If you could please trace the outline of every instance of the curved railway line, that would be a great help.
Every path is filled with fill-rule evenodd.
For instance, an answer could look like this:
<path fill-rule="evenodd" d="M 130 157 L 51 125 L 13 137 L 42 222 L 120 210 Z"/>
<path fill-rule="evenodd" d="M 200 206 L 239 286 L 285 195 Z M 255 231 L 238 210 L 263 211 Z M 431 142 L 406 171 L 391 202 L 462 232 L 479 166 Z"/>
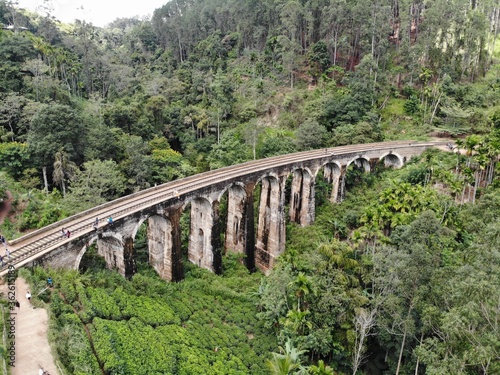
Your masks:
<path fill-rule="evenodd" d="M 0 276 L 4 276 L 10 266 L 18 268 L 36 259 L 64 243 L 71 241 L 80 236 L 93 231 L 93 224 L 96 217 L 103 218 L 111 216 L 115 220 L 154 205 L 183 195 L 211 185 L 216 182 L 218 183 L 256 172 L 264 172 L 269 169 L 312 159 L 329 158 L 335 161 L 335 156 L 343 156 L 354 153 L 390 150 L 413 145 L 417 147 L 434 147 L 445 146 L 446 141 L 430 142 L 397 141 L 345 146 L 295 153 L 257 160 L 194 175 L 183 179 L 170 182 L 157 186 L 111 201 L 67 218 L 13 240 L 9 241 L 10 259 L 5 259 L 5 264 L 0 270 Z M 64 227 L 71 230 L 71 238 L 63 238 L 61 232 Z M 107 224 L 101 222 L 100 227 Z"/>

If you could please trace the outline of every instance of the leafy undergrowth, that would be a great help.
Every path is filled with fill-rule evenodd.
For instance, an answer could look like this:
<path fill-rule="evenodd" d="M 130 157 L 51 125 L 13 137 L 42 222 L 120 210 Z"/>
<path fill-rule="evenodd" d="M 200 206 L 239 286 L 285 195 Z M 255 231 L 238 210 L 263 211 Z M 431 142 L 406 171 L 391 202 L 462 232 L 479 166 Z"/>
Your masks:
<path fill-rule="evenodd" d="M 70 373 L 76 374 L 114 374 L 196 374 L 202 370 L 204 374 L 266 374 L 265 363 L 277 343 L 272 332 L 266 332 L 262 324 L 256 317 L 257 290 L 260 282 L 261 274 L 250 274 L 233 258 L 225 262 L 231 264 L 223 276 L 217 276 L 207 271 L 188 266 L 185 280 L 178 283 L 168 283 L 150 272 L 138 273 L 129 281 L 112 271 L 104 270 L 80 274 L 75 271 L 67 271 L 51 274 L 56 285 L 45 297 L 51 306 L 53 340 L 62 363 Z M 49 275 L 49 271 L 37 267 L 32 274 L 31 281 L 40 286 Z"/>

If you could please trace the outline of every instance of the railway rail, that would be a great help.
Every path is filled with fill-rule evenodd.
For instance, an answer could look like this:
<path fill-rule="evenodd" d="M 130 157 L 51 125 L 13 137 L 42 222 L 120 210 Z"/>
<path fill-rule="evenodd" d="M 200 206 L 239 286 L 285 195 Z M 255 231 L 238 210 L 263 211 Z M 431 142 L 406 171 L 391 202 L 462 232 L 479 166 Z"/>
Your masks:
<path fill-rule="evenodd" d="M 18 268 L 38 258 L 57 247 L 94 230 L 93 225 L 96 217 L 103 218 L 111 216 L 116 220 L 149 207 L 181 196 L 216 183 L 232 180 L 238 177 L 279 167 L 294 163 L 316 159 L 327 158 L 334 160 L 336 156 L 342 157 L 347 155 L 372 151 L 397 150 L 398 148 L 411 146 L 420 147 L 435 147 L 447 145 L 445 141 L 431 142 L 398 141 L 344 146 L 301 152 L 252 161 L 236 165 L 202 173 L 160 185 L 108 202 L 77 214 L 13 240 L 9 241 L 10 259 L 4 259 L 4 265 L 0 270 L 0 276 L 4 276 L 10 267 Z M 71 230 L 71 238 L 64 238 L 61 232 L 64 227 Z"/>

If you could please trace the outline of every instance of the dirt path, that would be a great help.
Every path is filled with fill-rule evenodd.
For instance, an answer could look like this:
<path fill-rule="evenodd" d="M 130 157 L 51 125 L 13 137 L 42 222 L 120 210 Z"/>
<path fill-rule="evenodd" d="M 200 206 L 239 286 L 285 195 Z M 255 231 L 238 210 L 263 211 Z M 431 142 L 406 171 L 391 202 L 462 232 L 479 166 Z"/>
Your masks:
<path fill-rule="evenodd" d="M 21 278 L 17 278 L 15 285 L 15 294 L 16 298 L 20 303 L 20 308 L 11 312 L 11 317 L 15 318 L 15 366 L 11 368 L 11 375 L 38 375 L 40 366 L 51 375 L 56 375 L 58 374 L 48 341 L 47 335 L 48 329 L 48 315 L 46 310 L 41 308 L 33 308 L 26 298 L 26 293 L 29 288 L 25 280 Z M 2 223 L 5 217 L 9 214 L 13 197 L 11 193 L 7 191 L 7 199 L 0 206 L 0 223 Z M 7 295 L 7 285 L 1 285 L 0 289 L 6 297 Z M 32 291 L 34 299 L 36 293 Z"/>
<path fill-rule="evenodd" d="M 13 200 L 13 197 L 10 191 L 6 191 L 7 199 L 0 204 L 0 223 L 3 223 L 4 218 L 8 215 L 11 209 L 11 205 Z"/>
<path fill-rule="evenodd" d="M 33 308 L 26 298 L 26 293 L 29 288 L 25 280 L 17 277 L 15 290 L 16 298 L 20 303 L 20 308 L 13 311 L 11 317 L 15 317 L 15 366 L 11 368 L 11 375 L 37 375 L 39 370 L 39 366 L 42 366 L 44 370 L 48 371 L 50 375 L 57 375 L 58 373 L 47 338 L 48 324 L 48 315 L 46 310 L 42 308 Z M 2 284 L 1 289 L 6 295 L 7 286 Z M 37 293 L 32 292 L 33 296 Z"/>

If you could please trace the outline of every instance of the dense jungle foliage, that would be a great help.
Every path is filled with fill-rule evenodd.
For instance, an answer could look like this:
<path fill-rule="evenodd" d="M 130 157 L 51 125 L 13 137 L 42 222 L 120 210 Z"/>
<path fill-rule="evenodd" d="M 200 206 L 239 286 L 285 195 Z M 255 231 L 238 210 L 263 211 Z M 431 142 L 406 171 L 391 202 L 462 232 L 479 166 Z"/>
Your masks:
<path fill-rule="evenodd" d="M 335 206 L 328 202 L 329 187 L 318 179 L 316 223 L 308 228 L 287 225 L 287 249 L 276 268 L 266 277 L 244 271 L 234 257 L 224 258 L 225 274 L 219 277 L 188 265 L 187 280 L 177 284 L 163 283 L 146 264 L 130 281 L 103 269 L 99 258 L 90 254 L 81 273 L 35 269 L 26 277 L 41 290 L 49 273 L 57 284 L 40 297 L 51 304 L 53 345 L 68 374 L 138 374 L 143 373 L 206 374 L 500 374 L 500 291 L 498 156 L 500 148 L 500 70 L 497 41 L 500 11 L 497 1 L 355 1 L 234 1 L 200 0 L 168 2 L 149 19 L 118 19 L 103 29 L 80 20 L 69 26 L 53 19 L 49 1 L 40 16 L 19 9 L 14 1 L 0 0 L 0 135 L 0 199 L 11 201 L 12 211 L 0 228 L 8 239 L 125 194 L 196 173 L 257 158 L 322 147 L 396 139 L 425 139 L 441 135 L 456 137 L 456 148 L 449 153 L 428 152 L 397 172 L 381 168 L 369 175 L 353 169 L 347 175 L 345 200 Z"/>

